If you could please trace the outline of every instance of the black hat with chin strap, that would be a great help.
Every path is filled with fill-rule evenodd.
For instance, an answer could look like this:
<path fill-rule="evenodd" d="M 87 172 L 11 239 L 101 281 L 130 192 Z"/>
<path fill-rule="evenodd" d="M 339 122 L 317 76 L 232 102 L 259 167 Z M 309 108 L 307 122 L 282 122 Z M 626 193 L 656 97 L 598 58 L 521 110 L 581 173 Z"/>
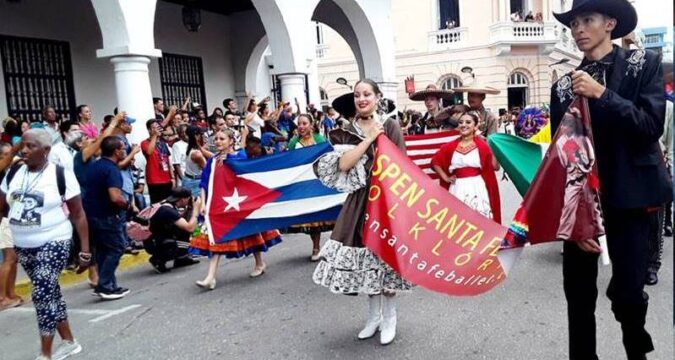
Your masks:
<path fill-rule="evenodd" d="M 606 15 L 617 20 L 617 24 L 611 35 L 612 39 L 621 38 L 631 33 L 637 25 L 637 14 L 635 8 L 626 0 L 574 0 L 572 7 L 569 11 L 562 13 L 553 13 L 554 17 L 565 26 L 570 27 L 570 23 L 578 16 L 582 14 L 595 12 Z"/>

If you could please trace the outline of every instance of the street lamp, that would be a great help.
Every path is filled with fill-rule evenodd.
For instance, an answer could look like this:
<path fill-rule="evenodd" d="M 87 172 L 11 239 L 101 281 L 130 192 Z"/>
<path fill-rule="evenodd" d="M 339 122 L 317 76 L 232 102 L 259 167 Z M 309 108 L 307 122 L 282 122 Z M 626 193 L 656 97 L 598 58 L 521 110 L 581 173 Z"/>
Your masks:
<path fill-rule="evenodd" d="M 201 26 L 201 18 L 200 9 L 192 6 L 184 6 L 182 9 L 182 20 L 184 25 L 188 31 L 193 32 L 197 32 Z"/>
<path fill-rule="evenodd" d="M 472 78 L 475 78 L 475 74 L 473 73 L 473 69 L 471 67 L 467 66 L 466 66 L 462 68 L 461 67 L 460 72 L 471 75 Z"/>
<path fill-rule="evenodd" d="M 348 86 L 352 91 L 352 86 L 348 84 L 347 80 L 343 77 L 340 77 L 336 79 L 336 83 L 340 84 L 341 85 Z"/>

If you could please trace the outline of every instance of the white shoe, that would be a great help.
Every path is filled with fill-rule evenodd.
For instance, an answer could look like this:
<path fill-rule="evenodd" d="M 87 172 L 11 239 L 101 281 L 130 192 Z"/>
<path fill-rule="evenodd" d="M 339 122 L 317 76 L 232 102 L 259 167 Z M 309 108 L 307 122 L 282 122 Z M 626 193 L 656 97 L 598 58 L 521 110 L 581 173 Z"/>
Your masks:
<path fill-rule="evenodd" d="M 384 295 L 383 300 L 383 318 L 381 327 L 380 340 L 381 345 L 387 345 L 391 343 L 395 339 L 396 333 L 396 325 L 397 321 L 395 299 L 393 296 L 388 297 Z"/>
<path fill-rule="evenodd" d="M 47 357 L 41 354 L 39 355 L 34 359 L 37 360 L 49 360 L 51 359 Z"/>
<path fill-rule="evenodd" d="M 216 282 L 215 278 L 210 281 L 202 280 L 196 281 L 196 285 L 202 288 L 210 290 L 214 290 L 216 286 Z"/>
<path fill-rule="evenodd" d="M 382 305 L 382 295 L 377 295 L 373 296 L 368 296 L 368 320 L 365 326 L 358 335 L 358 339 L 362 340 L 370 338 L 374 336 L 376 332 L 380 329 L 382 321 L 382 315 L 381 311 Z"/>
<path fill-rule="evenodd" d="M 253 272 L 250 273 L 250 277 L 253 278 L 259 277 L 259 276 L 263 275 L 266 269 L 266 264 L 262 264 L 264 265 L 261 267 L 255 267 L 253 271 Z"/>
<path fill-rule="evenodd" d="M 72 341 L 63 340 L 56 350 L 54 352 L 52 356 L 52 360 L 62 360 L 67 358 L 72 355 L 79 354 L 82 350 L 82 346 L 78 343 L 76 339 Z"/>

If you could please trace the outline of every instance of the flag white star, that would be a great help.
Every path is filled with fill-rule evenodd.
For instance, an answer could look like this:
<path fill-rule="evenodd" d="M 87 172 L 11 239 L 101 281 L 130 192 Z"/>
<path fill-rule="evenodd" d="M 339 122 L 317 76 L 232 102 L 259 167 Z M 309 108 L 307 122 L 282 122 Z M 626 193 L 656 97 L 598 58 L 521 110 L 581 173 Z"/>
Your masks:
<path fill-rule="evenodd" d="M 236 211 L 240 211 L 240 204 L 247 199 L 248 196 L 241 196 L 238 194 L 238 190 L 239 189 L 235 188 L 233 193 L 231 196 L 227 197 L 223 197 L 223 200 L 228 204 L 224 211 L 225 212 L 226 212 L 230 209 L 235 209 Z"/>

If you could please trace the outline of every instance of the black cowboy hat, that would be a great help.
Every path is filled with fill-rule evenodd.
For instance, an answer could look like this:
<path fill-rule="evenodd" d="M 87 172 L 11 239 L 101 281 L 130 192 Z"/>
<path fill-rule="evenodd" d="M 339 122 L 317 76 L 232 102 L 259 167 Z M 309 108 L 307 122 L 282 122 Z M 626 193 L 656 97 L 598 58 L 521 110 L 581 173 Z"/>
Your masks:
<path fill-rule="evenodd" d="M 562 13 L 553 13 L 554 17 L 565 26 L 569 27 L 572 20 L 577 16 L 584 13 L 593 12 L 604 14 L 617 20 L 617 24 L 611 35 L 612 39 L 621 38 L 631 33 L 637 25 L 637 14 L 635 8 L 626 0 L 574 0 L 572 7 L 569 11 Z"/>
<path fill-rule="evenodd" d="M 356 116 L 356 109 L 354 101 L 354 92 L 349 92 L 334 99 L 331 105 L 337 112 L 346 118 L 352 118 Z M 389 113 L 395 110 L 395 105 L 393 101 L 389 99 L 385 99 L 387 102 L 387 106 L 386 113 Z"/>

